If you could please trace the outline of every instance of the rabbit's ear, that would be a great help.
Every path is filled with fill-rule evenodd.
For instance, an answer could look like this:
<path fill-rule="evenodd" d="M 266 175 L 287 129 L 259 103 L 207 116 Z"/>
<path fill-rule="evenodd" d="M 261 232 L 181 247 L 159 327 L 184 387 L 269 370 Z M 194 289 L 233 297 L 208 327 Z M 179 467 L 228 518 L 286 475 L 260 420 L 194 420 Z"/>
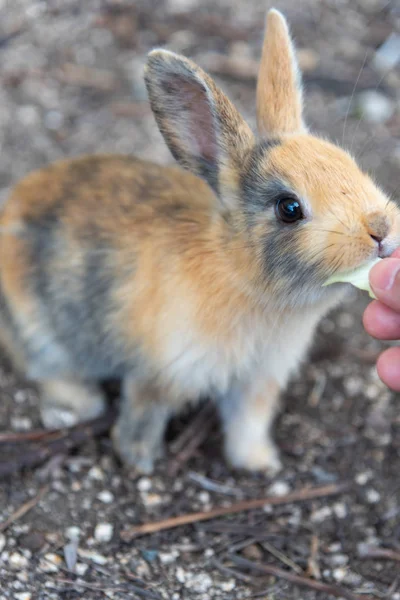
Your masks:
<path fill-rule="evenodd" d="M 258 128 L 261 135 L 267 136 L 299 132 L 305 129 L 302 117 L 302 98 L 301 77 L 298 67 L 293 44 L 290 35 L 287 23 L 283 15 L 273 8 L 267 14 L 265 35 L 257 85 L 257 118 Z"/>
<path fill-rule="evenodd" d="M 218 195 L 224 199 L 232 195 L 246 152 L 254 142 L 252 132 L 232 104 L 204 71 L 187 59 L 165 50 L 155 50 L 149 54 L 145 72 L 145 78 L 151 106 L 159 127 L 173 155 L 182 166 L 205 179 Z"/>

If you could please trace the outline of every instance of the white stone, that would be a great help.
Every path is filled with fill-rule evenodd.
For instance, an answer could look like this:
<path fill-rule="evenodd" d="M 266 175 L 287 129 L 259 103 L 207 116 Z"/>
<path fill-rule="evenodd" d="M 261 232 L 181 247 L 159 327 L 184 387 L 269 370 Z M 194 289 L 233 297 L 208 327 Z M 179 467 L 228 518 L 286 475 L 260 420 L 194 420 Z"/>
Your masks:
<path fill-rule="evenodd" d="M 335 566 L 342 566 L 347 564 L 349 560 L 348 556 L 344 554 L 335 554 L 330 557 L 330 563 Z"/>
<path fill-rule="evenodd" d="M 75 571 L 78 576 L 84 576 L 86 573 L 88 569 L 88 565 L 84 563 L 80 563 L 78 562 L 75 566 Z"/>
<path fill-rule="evenodd" d="M 175 575 L 178 582 L 182 584 L 185 583 L 187 577 L 187 573 L 186 572 L 182 567 L 178 567 L 176 570 Z"/>
<path fill-rule="evenodd" d="M 339 568 L 334 569 L 332 573 L 334 579 L 339 582 L 344 581 L 342 580 L 346 577 L 347 571 L 347 569 L 343 567 L 339 567 Z"/>
<path fill-rule="evenodd" d="M 72 541 L 79 540 L 80 537 L 82 532 L 80 528 L 76 526 L 69 526 L 65 531 L 65 537 L 68 539 Z"/>
<path fill-rule="evenodd" d="M 0 553 L 4 550 L 7 541 L 5 536 L 4 534 L 0 534 Z"/>
<path fill-rule="evenodd" d="M 88 477 L 93 480 L 100 481 L 102 481 L 104 478 L 104 474 L 102 470 L 97 466 L 93 466 L 89 471 L 88 473 Z"/>
<path fill-rule="evenodd" d="M 362 118 L 371 123 L 383 123 L 389 120 L 393 114 L 395 108 L 392 100 L 380 92 L 373 90 L 369 90 L 359 94 L 358 103 L 360 110 L 362 114 Z"/>
<path fill-rule="evenodd" d="M 97 496 L 98 499 L 105 504 L 111 504 L 114 500 L 114 495 L 108 490 L 104 490 L 100 492 L 99 493 Z"/>
<path fill-rule="evenodd" d="M 105 543 L 110 541 L 113 536 L 114 528 L 111 523 L 100 523 L 95 526 L 94 536 L 97 542 L 101 543 Z"/>
<path fill-rule="evenodd" d="M 345 504 L 341 502 L 334 503 L 333 510 L 337 518 L 342 519 L 346 518 L 348 514 L 348 512 L 347 508 Z"/>
<path fill-rule="evenodd" d="M 90 560 L 96 564 L 101 565 L 105 565 L 108 561 L 108 559 L 104 556 L 98 553 L 91 550 L 88 550 L 79 548 L 78 551 L 78 555 L 82 558 L 88 560 Z"/>
<path fill-rule="evenodd" d="M 9 557 L 8 560 L 10 567 L 15 570 L 24 569 L 28 567 L 29 562 L 27 558 L 21 554 L 17 552 L 13 552 Z"/>
<path fill-rule="evenodd" d="M 268 494 L 272 495 L 273 496 L 282 496 L 287 495 L 290 491 L 290 487 L 288 483 L 287 482 L 278 480 L 279 481 L 274 482 L 268 489 Z"/>
<path fill-rule="evenodd" d="M 380 501 L 381 497 L 380 493 L 376 490 L 372 488 L 371 488 L 367 490 L 366 494 L 366 498 L 368 503 L 373 504 L 377 503 Z"/>
<path fill-rule="evenodd" d="M 13 596 L 15 600 L 31 600 L 32 596 L 33 595 L 29 592 L 20 592 L 22 593 L 17 593 Z"/>
<path fill-rule="evenodd" d="M 159 559 L 162 564 L 170 564 L 174 562 L 179 556 L 179 551 L 175 550 L 173 550 L 169 553 L 165 552 L 160 552 L 158 555 Z"/>
<path fill-rule="evenodd" d="M 192 590 L 197 593 L 203 593 L 207 592 L 212 585 L 212 579 L 208 574 L 204 573 L 198 573 L 186 579 L 185 586 L 188 589 Z"/>
<path fill-rule="evenodd" d="M 205 491 L 203 491 L 199 493 L 198 496 L 199 501 L 203 504 L 208 504 L 210 501 L 210 496 L 209 492 Z"/>
<path fill-rule="evenodd" d="M 372 471 L 368 470 L 357 474 L 355 478 L 356 483 L 359 485 L 364 486 L 371 479 L 373 475 Z"/>
<path fill-rule="evenodd" d="M 30 418 L 28 417 L 14 417 L 12 418 L 11 419 L 11 426 L 14 431 L 29 431 L 32 427 L 32 422 Z"/>
<path fill-rule="evenodd" d="M 53 553 L 48 553 L 41 558 L 39 564 L 39 568 L 46 573 L 50 573 L 57 572 L 62 564 L 62 559 L 57 554 Z"/>
<path fill-rule="evenodd" d="M 217 585 L 222 591 L 226 592 L 230 592 L 234 590 L 236 586 L 235 580 L 233 579 L 231 579 L 226 581 L 218 583 Z"/>
<path fill-rule="evenodd" d="M 151 489 L 152 485 L 152 480 L 148 477 L 143 477 L 138 480 L 137 485 L 137 489 L 141 492 L 147 492 Z"/>
<path fill-rule="evenodd" d="M 332 516 L 332 512 L 330 508 L 331 507 L 326 506 L 319 509 L 318 509 L 312 513 L 311 517 L 311 521 L 316 523 L 320 523 L 327 519 L 328 519 Z"/>

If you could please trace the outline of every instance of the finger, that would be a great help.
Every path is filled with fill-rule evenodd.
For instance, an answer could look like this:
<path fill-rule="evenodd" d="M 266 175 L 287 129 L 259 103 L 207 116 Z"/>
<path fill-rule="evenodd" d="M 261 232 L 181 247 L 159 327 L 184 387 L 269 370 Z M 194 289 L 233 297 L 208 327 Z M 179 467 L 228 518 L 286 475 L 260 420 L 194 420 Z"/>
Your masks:
<path fill-rule="evenodd" d="M 393 340 L 400 339 L 400 314 L 379 301 L 374 301 L 368 305 L 363 316 L 363 323 L 367 332 L 373 337 L 384 340 Z"/>
<path fill-rule="evenodd" d="M 390 348 L 381 354 L 377 362 L 378 375 L 384 383 L 394 391 L 400 391 L 400 347 L 393 347 L 395 348 Z"/>
<path fill-rule="evenodd" d="M 382 302 L 396 311 L 400 312 L 400 259 L 391 257 L 381 261 L 372 268 L 370 274 L 370 284 L 377 298 Z"/>

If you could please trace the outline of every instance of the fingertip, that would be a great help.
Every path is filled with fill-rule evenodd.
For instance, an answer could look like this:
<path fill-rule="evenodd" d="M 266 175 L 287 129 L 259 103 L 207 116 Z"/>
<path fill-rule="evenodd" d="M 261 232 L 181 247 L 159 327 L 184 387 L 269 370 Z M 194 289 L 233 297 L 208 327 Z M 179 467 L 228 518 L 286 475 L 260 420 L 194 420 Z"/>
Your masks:
<path fill-rule="evenodd" d="M 400 391 L 400 347 L 392 347 L 382 353 L 378 359 L 377 364 L 377 371 L 380 378 L 388 387 L 395 391 Z"/>

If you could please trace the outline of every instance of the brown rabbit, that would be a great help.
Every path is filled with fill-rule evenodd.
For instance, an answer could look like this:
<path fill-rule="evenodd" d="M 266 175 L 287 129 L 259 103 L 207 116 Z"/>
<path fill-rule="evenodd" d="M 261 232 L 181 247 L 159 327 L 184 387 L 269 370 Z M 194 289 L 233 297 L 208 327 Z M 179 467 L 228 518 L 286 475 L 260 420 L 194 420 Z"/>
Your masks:
<path fill-rule="evenodd" d="M 46 426 L 60 426 L 98 416 L 106 405 L 98 383 L 110 377 L 124 380 L 121 413 L 113 435 L 116 448 L 124 461 L 150 473 L 161 448 L 166 421 L 186 403 L 208 395 L 216 401 L 224 423 L 226 456 L 233 466 L 258 470 L 279 469 L 279 458 L 269 432 L 278 404 L 279 394 L 303 358 L 319 319 L 341 299 L 347 285 L 321 286 L 335 272 L 353 268 L 377 256 L 388 256 L 400 242 L 398 209 L 357 166 L 348 153 L 308 133 L 302 118 L 301 84 L 291 40 L 284 17 L 273 9 L 269 14 L 257 90 L 258 138 L 209 76 L 189 60 L 161 49 L 150 53 L 145 74 L 151 106 L 166 141 L 177 161 L 186 169 L 163 167 L 125 156 L 94 156 L 59 162 L 28 176 L 16 187 L 2 213 L 0 243 L 0 329 L 3 342 L 19 366 L 41 388 L 41 415 Z"/>

